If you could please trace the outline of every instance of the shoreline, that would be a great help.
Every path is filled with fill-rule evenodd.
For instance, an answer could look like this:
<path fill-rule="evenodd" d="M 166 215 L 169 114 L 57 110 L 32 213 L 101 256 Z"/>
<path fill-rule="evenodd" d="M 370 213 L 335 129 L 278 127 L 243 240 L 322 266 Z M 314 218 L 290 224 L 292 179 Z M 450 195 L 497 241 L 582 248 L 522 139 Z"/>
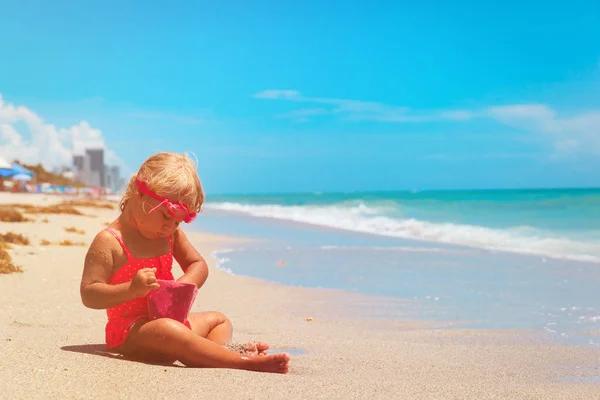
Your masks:
<path fill-rule="evenodd" d="M 213 253 L 246 239 L 185 231 L 209 264 L 209 278 L 198 294 L 192 311 L 218 310 L 229 316 L 234 326 L 234 341 L 264 340 L 270 343 L 274 351 L 291 352 L 290 374 L 284 376 L 231 370 L 200 370 L 127 361 L 106 351 L 104 345 L 105 312 L 86 309 L 80 302 L 78 288 L 86 246 L 39 245 L 44 239 L 54 243 L 64 238 L 88 242 L 116 214 L 117 210 L 101 210 L 82 208 L 86 216 L 52 215 L 33 215 L 36 220 L 47 218 L 48 222 L 0 223 L 0 233 L 11 231 L 27 235 L 33 243 L 28 246 L 15 246 L 9 251 L 24 272 L 0 276 L 0 288 L 4 300 L 0 305 L 0 349 L 4 365 L 0 387 L 0 396 L 13 399 L 52 398 L 174 398 L 192 398 L 203 392 L 213 398 L 234 398 L 241 395 L 250 398 L 462 398 L 477 399 L 497 398 L 546 399 L 594 398 L 600 389 L 595 379 L 600 358 L 600 350 L 545 343 L 535 331 L 507 330 L 437 329 L 409 318 L 381 320 L 358 317 L 349 310 L 347 318 L 335 315 L 350 300 L 374 301 L 372 297 L 335 290 L 293 287 L 245 276 L 231 275 L 217 267 Z M 81 234 L 64 231 L 70 225 L 86 232 Z M 182 273 L 176 262 L 173 269 L 176 278 Z M 47 204 L 48 199 L 29 197 L 42 204 Z"/>
<path fill-rule="evenodd" d="M 210 255 L 214 263 L 214 268 L 230 276 L 245 278 L 267 285 L 276 285 L 293 290 L 299 290 L 306 291 L 308 297 L 314 298 L 326 294 L 336 299 L 336 307 L 319 310 L 329 318 L 342 320 L 349 319 L 363 319 L 384 328 L 388 325 L 407 323 L 415 327 L 414 330 L 422 329 L 439 330 L 468 330 L 480 332 L 523 332 L 529 337 L 534 333 L 537 341 L 559 346 L 583 347 L 593 349 L 600 349 L 597 344 L 588 343 L 589 337 L 599 335 L 600 331 L 592 329 L 583 329 L 566 337 L 562 337 L 555 332 L 549 331 L 544 328 L 520 327 L 505 323 L 495 324 L 483 319 L 471 319 L 465 318 L 455 319 L 424 315 L 410 306 L 422 303 L 424 298 L 413 298 L 359 291 L 351 291 L 343 288 L 306 286 L 291 284 L 264 277 L 236 273 L 223 265 L 229 261 L 225 255 L 244 250 L 247 243 L 258 243 L 253 239 L 221 236 L 226 239 L 227 246 L 215 249 Z M 439 311 L 435 305 L 428 309 L 434 314 Z M 187 235 L 193 236 L 197 234 L 201 237 L 202 233 L 192 232 Z M 577 263 L 573 261 L 562 260 L 563 262 Z"/>

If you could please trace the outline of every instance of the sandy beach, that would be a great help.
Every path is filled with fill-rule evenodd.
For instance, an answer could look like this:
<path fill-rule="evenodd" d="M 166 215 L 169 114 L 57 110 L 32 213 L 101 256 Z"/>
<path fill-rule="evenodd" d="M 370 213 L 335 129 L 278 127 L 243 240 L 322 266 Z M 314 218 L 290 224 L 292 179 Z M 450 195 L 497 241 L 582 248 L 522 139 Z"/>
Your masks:
<path fill-rule="evenodd" d="M 273 351 L 288 351 L 292 357 L 289 375 L 262 374 L 244 371 L 188 369 L 176 364 L 171 366 L 153 365 L 130 361 L 105 351 L 104 340 L 105 312 L 87 309 L 80 302 L 79 289 L 83 260 L 87 247 L 95 234 L 117 215 L 117 209 L 78 207 L 85 215 L 32 214 L 30 222 L 0 222 L 0 233 L 19 232 L 30 239 L 30 245 L 12 245 L 8 252 L 24 272 L 0 274 L 0 291 L 3 300 L 0 305 L 0 399 L 121 399 L 164 398 L 337 399 L 597 399 L 600 395 L 599 373 L 600 351 L 586 347 L 562 346 L 546 342 L 539 331 L 496 331 L 436 328 L 444 324 L 428 324 L 408 319 L 381 319 L 358 317 L 347 310 L 341 318 L 339 310 L 352 303 L 375 303 L 389 300 L 336 291 L 288 287 L 247 277 L 231 275 L 215 266 L 214 252 L 251 238 L 222 237 L 208 233 L 189 233 L 190 238 L 210 264 L 210 276 L 198 296 L 192 311 L 216 310 L 224 312 L 234 323 L 234 341 L 264 340 L 270 343 Z M 15 203 L 46 205 L 62 201 L 58 197 L 38 195 L 15 195 L 0 193 L 0 205 Z M 58 245 L 63 240 L 86 244 L 70 246 Z M 176 263 L 173 268 L 176 278 L 182 273 Z M 74 227 L 84 232 L 66 232 L 67 227 Z"/>

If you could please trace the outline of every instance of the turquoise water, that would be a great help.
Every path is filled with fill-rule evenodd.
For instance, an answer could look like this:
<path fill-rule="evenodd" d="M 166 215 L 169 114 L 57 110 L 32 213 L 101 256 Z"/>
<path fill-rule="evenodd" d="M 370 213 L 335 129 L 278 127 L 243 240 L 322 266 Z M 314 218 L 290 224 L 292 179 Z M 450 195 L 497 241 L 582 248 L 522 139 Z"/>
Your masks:
<path fill-rule="evenodd" d="M 190 228 L 215 233 L 253 238 L 258 240 L 238 244 L 215 254 L 220 268 L 237 275 L 251 276 L 292 286 L 341 289 L 345 291 L 386 297 L 379 300 L 351 301 L 334 311 L 343 315 L 412 318 L 421 318 L 440 321 L 449 327 L 537 329 L 548 333 L 550 337 L 562 342 L 598 346 L 597 337 L 585 332 L 600 330 L 600 298 L 596 295 L 600 282 L 600 269 L 596 262 L 582 261 L 488 250 L 474 247 L 458 246 L 346 230 L 332 229 L 278 219 L 257 217 L 235 212 L 208 209 Z M 390 298 L 402 299 L 398 303 Z"/>
<path fill-rule="evenodd" d="M 328 193 L 210 196 L 205 207 L 209 210 L 218 210 L 245 214 L 258 217 L 292 221 L 333 228 L 385 236 L 419 240 L 567 259 L 600 262 L 600 189 L 555 189 L 549 190 L 432 191 Z"/>
<path fill-rule="evenodd" d="M 468 321 L 470 327 L 540 329 L 561 341 L 599 345 L 597 338 L 584 332 L 600 330 L 600 299 L 597 295 L 600 275 L 600 189 L 588 190 L 543 190 L 321 194 L 210 197 L 205 212 L 193 225 L 205 231 L 262 239 L 217 255 L 222 268 L 236 274 L 252 276 L 293 286 L 340 289 L 350 292 L 385 296 L 410 301 L 401 303 L 379 304 L 369 311 L 360 304 L 350 305 L 360 313 L 383 313 L 388 316 L 433 318 L 442 321 Z"/>

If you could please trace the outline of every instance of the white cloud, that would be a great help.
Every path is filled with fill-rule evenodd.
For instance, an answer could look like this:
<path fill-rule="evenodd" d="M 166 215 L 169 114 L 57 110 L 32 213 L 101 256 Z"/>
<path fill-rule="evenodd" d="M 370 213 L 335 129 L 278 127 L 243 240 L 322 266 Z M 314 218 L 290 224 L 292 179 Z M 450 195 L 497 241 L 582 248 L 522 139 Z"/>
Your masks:
<path fill-rule="evenodd" d="M 531 105 L 516 105 L 493 107 L 487 109 L 490 117 L 506 125 L 536 133 L 544 134 L 553 144 L 557 156 L 571 154 L 576 152 L 589 153 L 600 153 L 600 110 L 596 110 L 560 118 L 556 111 L 545 105 L 537 104 Z"/>
<path fill-rule="evenodd" d="M 86 147 L 105 148 L 107 164 L 114 164 L 122 166 L 122 162 L 114 152 L 106 146 L 101 131 L 93 128 L 85 121 L 67 128 L 58 128 L 53 125 L 45 123 L 42 118 L 25 106 L 18 106 L 5 102 L 0 93 L 0 155 L 10 161 L 17 159 L 25 163 L 34 164 L 40 163 L 50 169 L 60 166 L 71 166 L 73 153 L 82 153 Z"/>
<path fill-rule="evenodd" d="M 487 108 L 490 117 L 510 126 L 535 130 L 551 131 L 554 128 L 552 122 L 555 118 L 555 112 L 546 106 L 538 104 L 530 105 L 514 105 L 491 107 Z"/>
<path fill-rule="evenodd" d="M 266 90 L 255 94 L 254 93 L 254 97 L 258 98 L 267 99 L 279 99 L 292 100 L 301 99 L 301 96 L 299 92 L 294 90 Z"/>
<path fill-rule="evenodd" d="M 474 117 L 474 113 L 464 110 L 448 110 L 441 112 L 432 112 L 424 114 L 418 114 L 406 107 L 393 106 L 378 102 L 331 98 L 303 97 L 300 92 L 293 90 L 266 90 L 255 94 L 254 98 L 273 100 L 283 100 L 301 103 L 328 105 L 330 108 L 316 108 L 300 109 L 284 114 L 279 114 L 278 117 L 287 117 L 294 120 L 303 122 L 307 121 L 309 116 L 330 114 L 356 121 L 403 122 L 420 122 L 442 120 L 466 120 Z M 314 113 L 313 110 L 320 110 Z M 302 114 L 300 118 L 297 114 Z"/>
<path fill-rule="evenodd" d="M 311 117 L 322 115 L 336 115 L 354 121 L 369 121 L 395 123 L 417 123 L 443 121 L 466 122 L 478 118 L 484 118 L 534 134 L 541 134 L 543 138 L 551 143 L 555 151 L 554 156 L 582 153 L 600 154 L 600 110 L 594 110 L 561 118 L 554 109 L 542 104 L 518 104 L 502 106 L 493 106 L 481 109 L 466 110 L 462 109 L 450 110 L 416 110 L 405 107 L 393 106 L 377 102 L 330 98 L 304 97 L 296 90 L 267 90 L 255 94 L 254 98 L 274 100 L 282 100 L 319 105 L 319 108 L 303 108 L 276 116 L 280 118 L 287 118 L 300 122 L 306 122 Z"/>

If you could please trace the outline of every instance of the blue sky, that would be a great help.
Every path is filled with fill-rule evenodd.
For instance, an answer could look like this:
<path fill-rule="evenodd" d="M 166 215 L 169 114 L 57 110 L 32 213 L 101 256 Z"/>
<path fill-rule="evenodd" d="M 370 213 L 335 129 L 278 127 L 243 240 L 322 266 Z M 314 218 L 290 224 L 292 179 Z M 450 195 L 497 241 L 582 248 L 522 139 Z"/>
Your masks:
<path fill-rule="evenodd" d="M 209 193 L 584 186 L 600 186 L 600 3 L 595 1 L 543 2 L 504 1 L 492 6 L 483 2 L 314 1 L 273 3 L 264 1 L 177 2 L 177 6 L 155 1 L 62 2 L 0 1 L 0 92 L 4 105 L 4 118 L 0 107 L 0 155 L 17 152 L 54 164 L 64 161 L 70 145 L 55 147 L 46 136 L 65 142 L 99 140 L 132 172 L 148 156 L 157 150 L 192 151 L 198 157 L 200 175 Z"/>

